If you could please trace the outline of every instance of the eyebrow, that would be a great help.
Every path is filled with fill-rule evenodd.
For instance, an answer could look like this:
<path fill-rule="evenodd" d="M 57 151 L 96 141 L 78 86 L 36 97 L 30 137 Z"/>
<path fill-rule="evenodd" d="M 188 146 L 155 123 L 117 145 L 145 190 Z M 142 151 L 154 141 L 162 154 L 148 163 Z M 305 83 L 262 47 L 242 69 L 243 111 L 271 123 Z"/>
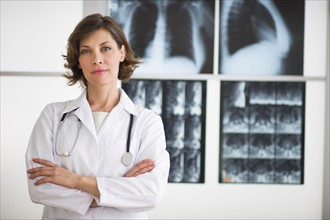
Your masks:
<path fill-rule="evenodd" d="M 102 46 L 107 44 L 111 44 L 111 42 L 110 41 L 106 41 L 102 43 L 98 46 Z M 78 48 L 84 48 L 82 47 L 89 48 L 89 46 L 87 45 L 82 45 Z"/>

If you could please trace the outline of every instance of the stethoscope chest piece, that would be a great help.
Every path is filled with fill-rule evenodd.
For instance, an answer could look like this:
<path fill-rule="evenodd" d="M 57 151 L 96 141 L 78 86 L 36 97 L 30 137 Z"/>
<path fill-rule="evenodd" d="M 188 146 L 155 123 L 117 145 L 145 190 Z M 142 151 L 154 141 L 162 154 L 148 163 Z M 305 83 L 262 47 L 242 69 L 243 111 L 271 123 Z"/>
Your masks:
<path fill-rule="evenodd" d="M 64 153 L 60 156 L 68 157 L 69 156 L 69 152 L 67 151 L 63 152 Z"/>
<path fill-rule="evenodd" d="M 133 160 L 133 155 L 129 152 L 127 152 L 122 156 L 121 161 L 123 164 L 123 165 L 127 166 L 131 165 Z"/>

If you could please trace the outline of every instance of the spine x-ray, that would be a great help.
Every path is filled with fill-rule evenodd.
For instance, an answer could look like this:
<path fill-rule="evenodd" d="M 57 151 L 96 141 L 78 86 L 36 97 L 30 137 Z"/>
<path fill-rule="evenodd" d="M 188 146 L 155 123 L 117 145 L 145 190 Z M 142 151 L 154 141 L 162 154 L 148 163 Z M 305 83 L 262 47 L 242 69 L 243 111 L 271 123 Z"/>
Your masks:
<path fill-rule="evenodd" d="M 169 182 L 173 182 L 178 183 L 182 182 L 187 183 L 200 183 L 204 182 L 204 170 L 205 134 L 205 99 L 206 81 L 200 81 L 156 80 L 145 80 L 131 79 L 129 83 L 125 83 L 121 86 L 127 94 L 132 100 L 136 104 L 146 107 L 161 116 L 164 124 L 167 148 L 166 148 L 170 155 L 170 167 Z"/>
<path fill-rule="evenodd" d="M 188 74 L 209 73 L 213 73 L 214 6 L 214 0 L 109 0 L 109 13 L 122 27 L 133 49 L 142 60 L 143 64 L 134 73 L 153 74 Z"/>
<path fill-rule="evenodd" d="M 220 6 L 220 67 L 219 69 L 221 74 L 255 75 L 303 75 L 304 30 L 304 10 L 305 4 L 304 0 L 285 1 L 281 0 L 222 0 Z"/>
<path fill-rule="evenodd" d="M 237 82 L 225 81 L 221 83 L 221 99 L 220 168 L 219 178 L 221 183 L 252 183 L 303 184 L 304 119 L 304 105 L 305 83 L 301 82 Z"/>

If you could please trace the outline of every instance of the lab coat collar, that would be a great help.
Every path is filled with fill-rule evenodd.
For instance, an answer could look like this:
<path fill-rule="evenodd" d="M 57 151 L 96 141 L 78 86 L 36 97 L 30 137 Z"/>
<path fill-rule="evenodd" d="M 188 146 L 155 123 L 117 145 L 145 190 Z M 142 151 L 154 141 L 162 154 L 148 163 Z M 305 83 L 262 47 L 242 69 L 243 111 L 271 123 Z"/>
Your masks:
<path fill-rule="evenodd" d="M 120 89 L 120 100 L 118 104 L 118 107 L 121 107 L 130 114 L 133 114 L 135 117 L 138 113 L 137 112 L 136 106 L 134 104 L 125 92 L 124 90 Z"/>
<path fill-rule="evenodd" d="M 90 106 L 87 100 L 87 92 L 85 89 L 82 94 L 76 99 L 74 100 L 68 101 L 66 106 L 63 112 L 63 114 L 71 112 L 76 115 L 89 130 L 93 133 L 95 137 L 97 136 Z M 120 88 L 119 87 L 120 99 L 117 105 L 112 111 L 125 111 L 129 114 L 136 116 L 138 115 L 138 111 L 135 105 L 134 104 L 124 91 Z"/>
<path fill-rule="evenodd" d="M 123 89 L 119 88 L 120 98 L 119 102 L 117 106 L 118 107 L 122 108 L 130 114 L 132 114 L 136 116 L 138 114 L 137 111 L 136 107 L 129 97 L 128 96 Z M 84 105 L 88 105 L 89 107 L 89 104 L 87 100 L 87 93 L 86 89 L 85 89 L 80 96 L 76 99 L 68 102 L 68 106 L 67 104 L 62 114 L 70 112 L 82 107 Z"/>
<path fill-rule="evenodd" d="M 74 100 L 68 101 L 66 106 L 63 112 L 63 114 L 66 113 L 74 111 L 74 110 L 79 108 L 84 104 L 82 103 L 87 103 L 89 105 L 86 97 L 86 93 L 87 95 L 86 88 L 78 98 Z"/>
<path fill-rule="evenodd" d="M 93 117 L 92 115 L 90 106 L 87 100 L 87 96 L 86 95 L 87 93 L 86 88 L 78 98 L 74 100 L 68 101 L 66 106 L 63 112 L 63 114 L 70 112 L 71 112 L 77 116 L 85 126 L 89 129 L 92 134 L 96 137 L 96 133 L 94 125 Z"/>

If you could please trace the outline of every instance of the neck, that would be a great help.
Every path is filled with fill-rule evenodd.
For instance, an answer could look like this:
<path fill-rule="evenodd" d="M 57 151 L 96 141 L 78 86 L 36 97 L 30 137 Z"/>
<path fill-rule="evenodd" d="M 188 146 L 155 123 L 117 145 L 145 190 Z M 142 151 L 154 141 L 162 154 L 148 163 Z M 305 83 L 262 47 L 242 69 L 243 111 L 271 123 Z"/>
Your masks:
<path fill-rule="evenodd" d="M 87 89 L 87 99 L 91 107 L 92 112 L 96 112 L 100 111 L 105 112 L 109 112 L 118 104 L 120 97 L 119 91 L 117 87 L 113 87 L 105 89 L 101 88 L 89 87 Z"/>

